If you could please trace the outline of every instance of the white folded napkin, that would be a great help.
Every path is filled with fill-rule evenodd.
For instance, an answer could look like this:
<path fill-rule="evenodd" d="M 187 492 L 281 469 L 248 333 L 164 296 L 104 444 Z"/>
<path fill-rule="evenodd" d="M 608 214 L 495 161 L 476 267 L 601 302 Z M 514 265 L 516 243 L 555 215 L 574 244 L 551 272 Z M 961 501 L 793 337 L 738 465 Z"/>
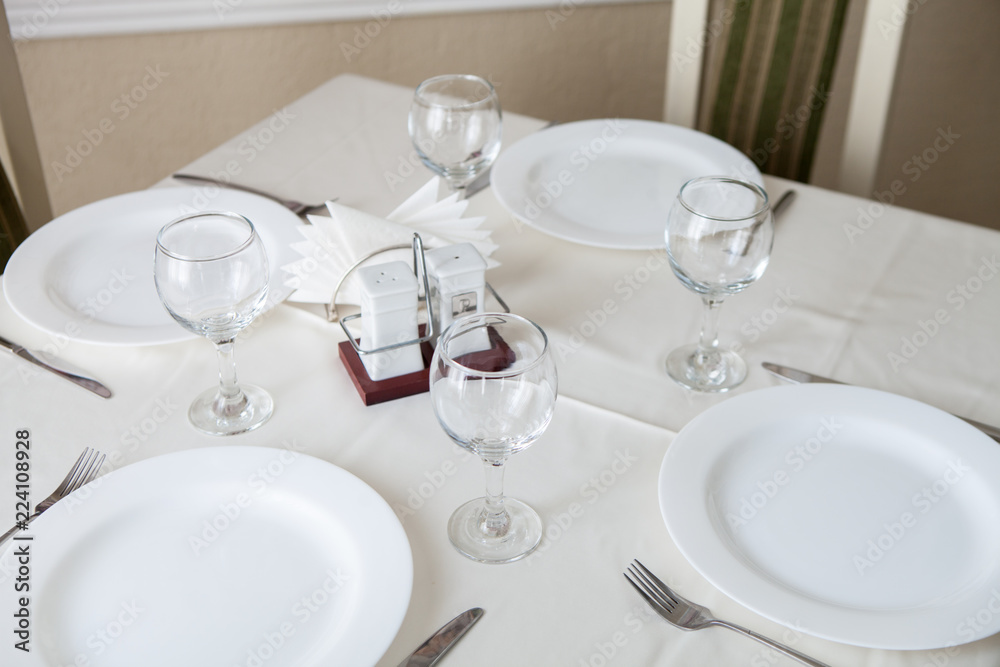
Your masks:
<path fill-rule="evenodd" d="M 285 284 L 296 289 L 288 299 L 295 302 L 329 303 L 336 286 L 350 267 L 363 257 L 376 250 L 399 244 L 411 245 L 414 232 L 420 233 L 425 250 L 465 242 L 471 243 L 487 261 L 488 268 L 499 264 L 489 258 L 497 246 L 491 242 L 491 231 L 479 229 L 485 217 L 462 218 L 469 200 L 459 200 L 457 193 L 438 199 L 442 179 L 434 177 L 384 219 L 331 201 L 326 204 L 331 217 L 309 216 L 310 225 L 301 226 L 300 231 L 305 240 L 290 246 L 304 258 L 282 267 L 286 274 Z M 340 304 L 358 304 L 360 299 L 353 275 L 342 286 L 337 299 Z M 399 250 L 380 254 L 367 263 L 374 264 L 402 259 L 412 263 L 412 250 Z"/>

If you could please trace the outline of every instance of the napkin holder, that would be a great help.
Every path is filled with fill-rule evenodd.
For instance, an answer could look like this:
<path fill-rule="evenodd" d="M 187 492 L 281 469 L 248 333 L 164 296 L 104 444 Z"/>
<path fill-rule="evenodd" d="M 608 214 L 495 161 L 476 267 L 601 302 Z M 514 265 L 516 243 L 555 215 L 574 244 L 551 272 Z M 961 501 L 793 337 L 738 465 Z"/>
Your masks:
<path fill-rule="evenodd" d="M 327 321 L 339 323 L 348 339 L 338 344 L 339 357 L 366 407 L 372 405 L 428 391 L 430 367 L 433 354 L 433 343 L 440 332 L 435 330 L 434 305 L 430 296 L 431 292 L 422 241 L 420 235 L 414 232 L 412 245 L 400 244 L 386 247 L 369 253 L 358 260 L 347 269 L 335 287 L 330 301 L 326 306 Z M 346 324 L 363 316 L 359 313 L 341 317 L 337 309 L 337 297 L 346 280 L 360 267 L 381 254 L 412 248 L 413 269 L 418 281 L 423 288 L 423 294 L 418 296 L 418 302 L 424 304 L 426 322 L 418 325 L 418 338 L 370 349 L 362 349 L 360 341 Z M 372 380 L 362 360 L 362 356 L 386 352 L 413 345 L 419 346 L 424 366 L 423 370 L 380 380 Z M 488 365 L 495 359 L 505 357 L 504 344 L 495 336 L 490 336 L 491 348 L 474 354 L 482 357 L 481 362 Z M 505 313 L 510 311 L 507 305 L 487 281 L 485 287 Z"/>

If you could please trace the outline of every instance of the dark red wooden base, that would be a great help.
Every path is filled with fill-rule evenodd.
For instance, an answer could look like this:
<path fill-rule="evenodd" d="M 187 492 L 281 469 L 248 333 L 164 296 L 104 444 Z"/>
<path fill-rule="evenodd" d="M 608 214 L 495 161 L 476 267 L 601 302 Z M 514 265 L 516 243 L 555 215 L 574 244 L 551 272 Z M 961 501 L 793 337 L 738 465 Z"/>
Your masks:
<path fill-rule="evenodd" d="M 429 391 L 429 369 L 433 350 L 428 342 L 420 344 L 425 369 L 412 373 L 378 381 L 371 380 L 359 355 L 349 341 L 339 342 L 339 356 L 364 403 L 367 406 Z"/>
<path fill-rule="evenodd" d="M 429 391 L 429 370 L 434 351 L 428 341 L 419 345 L 425 369 L 413 373 L 377 381 L 371 379 L 358 353 L 348 340 L 338 344 L 339 356 L 365 405 L 368 406 Z M 493 328 L 488 328 L 491 349 L 461 356 L 456 359 L 460 364 L 480 371 L 493 372 L 507 368 L 514 360 L 514 354 L 510 347 L 500 337 Z M 423 335 L 423 325 L 421 325 L 421 335 Z"/>

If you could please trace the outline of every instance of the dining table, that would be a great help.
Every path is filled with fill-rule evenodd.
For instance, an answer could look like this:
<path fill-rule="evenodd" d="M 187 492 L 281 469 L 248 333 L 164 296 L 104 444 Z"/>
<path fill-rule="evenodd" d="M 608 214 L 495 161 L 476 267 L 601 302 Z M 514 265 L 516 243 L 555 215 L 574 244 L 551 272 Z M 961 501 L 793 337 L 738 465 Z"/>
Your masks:
<path fill-rule="evenodd" d="M 482 618 L 442 661 L 441 665 L 500 666 L 709 665 L 789 666 L 797 662 L 724 628 L 685 633 L 658 617 L 622 576 L 636 558 L 680 593 L 723 618 L 787 644 L 833 667 L 994 666 L 1000 664 L 1000 635 L 967 640 L 952 625 L 932 648 L 871 648 L 825 636 L 797 618 L 777 618 L 729 596 L 687 558 L 664 523 L 661 467 L 679 433 L 701 414 L 784 383 L 760 367 L 767 360 L 905 398 L 986 423 L 1000 424 L 1000 277 L 1000 232 L 764 174 L 763 185 L 772 199 L 793 188 L 798 196 L 777 216 L 771 259 L 763 276 L 721 309 L 720 345 L 738 350 L 749 366 L 746 382 L 726 394 L 697 393 L 682 388 L 665 373 L 666 354 L 700 335 L 701 300 L 678 281 L 664 247 L 633 250 L 584 244 L 551 235 L 507 211 L 489 187 L 470 197 L 466 216 L 482 216 L 496 246 L 486 278 L 512 311 L 535 322 L 546 332 L 558 371 L 558 397 L 552 422 L 536 443 L 508 459 L 504 492 L 535 507 L 544 522 L 540 546 L 523 560 L 501 565 L 478 564 L 457 552 L 447 539 L 447 518 L 462 503 L 483 494 L 482 463 L 450 440 L 439 424 L 427 392 L 365 406 L 338 354 L 346 333 L 317 304 L 280 303 L 258 317 L 238 338 L 239 379 L 266 388 L 275 399 L 272 419 L 252 432 L 224 437 L 204 435 L 189 425 L 187 407 L 195 395 L 218 380 L 211 343 L 194 337 L 168 343 L 103 345 L 76 340 L 71 332 L 44 331 L 19 317 L 0 297 L 0 335 L 83 368 L 114 391 L 107 400 L 5 353 L 0 358 L 0 523 L 15 521 L 17 440 L 29 436 L 32 506 L 55 488 L 84 446 L 104 451 L 106 476 L 161 455 L 212 448 L 264 447 L 304 454 L 337 466 L 373 489 L 393 511 L 406 536 L 412 561 L 412 585 L 400 625 L 375 665 L 394 667 L 447 620 L 474 606 L 485 610 Z M 335 77 L 177 171 L 220 177 L 305 202 L 327 201 L 385 217 L 432 178 L 408 138 L 407 118 L 412 88 L 347 73 Z M 44 608 L 36 602 L 30 661 L 9 629 L 0 634 L 2 665 L 106 665 L 89 644 L 72 648 L 45 634 Z M 288 611 L 249 603 L 236 623 L 247 630 L 234 647 L 232 665 L 345 664 L 334 659 L 286 663 L 281 650 L 253 653 Z M 17 563 L 8 558 L 0 568 L 0 614 L 13 629 L 20 598 Z M 502 152 L 544 129 L 550 121 L 504 111 Z M 984 593 L 977 618 L 995 613 L 990 591 Z M 169 577 L 169 569 L 154 561 L 145 577 Z M 187 492 L 183 473 L 172 483 L 179 503 Z M 706 498 L 673 499 L 699 512 Z M 496 85 L 501 102 L 516 80 Z M 167 175 L 153 189 L 182 185 Z M 151 644 L 148 665 L 160 664 Z M 95 611 L 95 628 L 108 621 Z M 186 642 L 183 633 L 162 642 Z"/>

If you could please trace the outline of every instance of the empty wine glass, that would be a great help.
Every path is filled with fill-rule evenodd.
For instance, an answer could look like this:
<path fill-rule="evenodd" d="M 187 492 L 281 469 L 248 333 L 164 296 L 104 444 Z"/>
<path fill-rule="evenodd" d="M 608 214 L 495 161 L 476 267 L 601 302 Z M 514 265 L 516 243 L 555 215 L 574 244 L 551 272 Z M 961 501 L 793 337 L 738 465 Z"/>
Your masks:
<path fill-rule="evenodd" d="M 679 348 L 669 354 L 666 365 L 669 376 L 683 386 L 697 391 L 724 392 L 740 384 L 746 377 L 746 364 L 735 351 L 720 348 L 718 338 L 718 311 L 726 296 L 742 291 L 762 275 L 768 263 L 773 241 L 773 222 L 766 193 L 757 185 L 725 177 L 708 176 L 691 180 L 682 187 L 669 213 L 665 236 L 669 261 L 673 271 L 685 287 L 701 295 L 705 307 L 699 343 Z"/>
<path fill-rule="evenodd" d="M 485 563 L 503 563 L 523 558 L 539 544 L 542 534 L 542 523 L 537 513 L 525 503 L 503 496 L 503 466 L 510 455 L 527 447 L 543 433 L 551 420 L 557 393 L 557 374 L 544 331 L 531 321 L 513 314 L 486 313 L 470 315 L 455 321 L 439 338 L 431 364 L 430 393 L 436 415 L 442 427 L 455 443 L 481 456 L 486 472 L 486 496 L 466 503 L 455 511 L 448 524 L 448 534 L 453 545 L 466 557 Z"/>
<path fill-rule="evenodd" d="M 488 81 L 474 75 L 442 75 L 424 81 L 416 89 L 409 114 L 408 127 L 412 142 L 423 163 L 433 171 L 444 178 L 452 191 L 464 194 L 465 187 L 492 164 L 499 152 L 502 135 L 502 120 L 500 104 L 494 88 Z"/>
<path fill-rule="evenodd" d="M 220 386 L 202 392 L 189 407 L 189 419 L 196 428 L 212 435 L 228 435 L 248 431 L 262 425 L 272 414 L 273 402 L 268 393 L 259 387 L 237 384 L 233 346 L 237 334 L 251 322 L 264 306 L 268 287 L 268 262 L 263 245 L 252 223 L 242 215 L 226 212 L 201 212 L 178 218 L 162 228 L 157 237 L 154 265 L 154 278 L 159 298 L 171 316 L 185 328 L 210 340 L 216 345 L 220 367 Z"/>

